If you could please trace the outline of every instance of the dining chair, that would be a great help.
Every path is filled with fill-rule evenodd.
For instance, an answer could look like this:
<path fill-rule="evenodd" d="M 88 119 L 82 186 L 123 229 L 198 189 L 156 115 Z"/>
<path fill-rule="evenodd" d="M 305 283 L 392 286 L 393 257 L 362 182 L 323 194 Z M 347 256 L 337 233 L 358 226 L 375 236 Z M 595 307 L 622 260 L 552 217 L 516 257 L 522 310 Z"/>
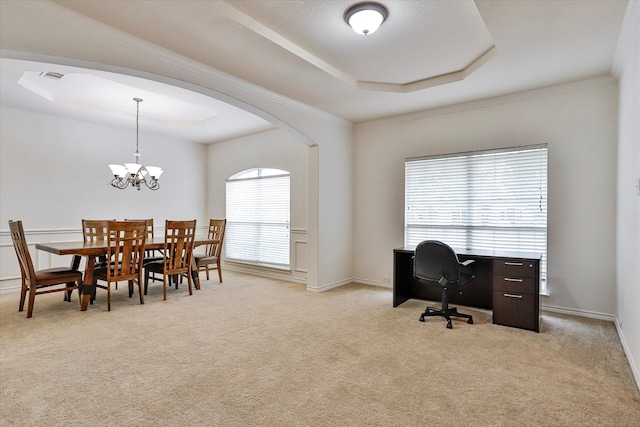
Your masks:
<path fill-rule="evenodd" d="M 143 266 L 150 262 L 162 260 L 163 258 L 161 250 L 149 249 L 145 249 L 145 256 L 143 262 Z M 148 219 L 144 219 L 146 225 L 147 231 L 147 241 L 153 240 L 155 236 L 154 229 L 154 221 L 152 217 Z M 125 221 L 140 221 L 142 220 L 136 219 L 125 219 Z"/>
<path fill-rule="evenodd" d="M 106 285 L 96 284 L 96 288 L 107 289 L 107 310 L 111 310 L 111 284 L 121 281 L 127 281 L 129 285 L 129 297 L 133 296 L 133 285 L 137 283 L 141 305 L 144 301 L 142 286 L 142 280 L 143 262 L 147 232 L 146 224 L 144 220 L 138 221 L 108 221 L 108 246 L 107 259 L 113 261 L 94 270 L 94 276 L 97 281 L 106 281 Z"/>
<path fill-rule="evenodd" d="M 192 296 L 193 280 L 191 274 L 191 268 L 196 225 L 196 220 L 186 221 L 176 221 L 166 220 L 165 225 L 164 251 L 164 256 L 163 260 L 148 263 L 145 267 L 145 281 L 144 279 L 145 294 L 147 294 L 149 276 L 153 273 L 163 274 L 163 299 L 166 300 L 167 290 L 167 283 L 172 277 L 176 282 L 177 289 L 177 278 L 186 273 L 188 279 L 189 293 Z"/>
<path fill-rule="evenodd" d="M 83 240 L 86 242 L 107 241 L 107 232 L 108 220 L 82 219 L 82 224 Z M 95 265 L 94 270 L 105 266 L 107 262 L 107 256 L 99 256 Z M 93 294 L 91 298 L 92 303 L 95 298 L 95 294 Z M 94 275 L 93 283 L 95 286 L 95 273 Z"/>
<path fill-rule="evenodd" d="M 22 221 L 15 221 L 9 220 L 9 226 L 14 247 L 20 266 L 22 281 L 21 293 L 19 307 L 19 311 L 23 311 L 27 292 L 29 292 L 29 296 L 27 312 L 27 319 L 32 317 L 35 298 L 36 295 L 57 292 L 64 292 L 69 295 L 69 301 L 72 290 L 77 289 L 79 295 L 82 284 L 82 272 L 68 268 L 52 268 L 35 271 L 24 233 Z M 64 287 L 37 291 L 38 289 L 51 287 L 57 285 L 64 285 Z"/>
<path fill-rule="evenodd" d="M 107 234 L 108 220 L 96 220 L 82 219 L 82 223 L 83 239 L 88 242 L 107 239 Z"/>
<path fill-rule="evenodd" d="M 222 283 L 221 260 L 221 255 L 224 239 L 226 224 L 226 219 L 210 219 L 207 239 L 212 242 L 205 245 L 205 254 L 194 254 L 195 263 L 198 271 L 205 271 L 207 280 L 209 280 L 209 271 L 218 269 L 219 282 Z"/>

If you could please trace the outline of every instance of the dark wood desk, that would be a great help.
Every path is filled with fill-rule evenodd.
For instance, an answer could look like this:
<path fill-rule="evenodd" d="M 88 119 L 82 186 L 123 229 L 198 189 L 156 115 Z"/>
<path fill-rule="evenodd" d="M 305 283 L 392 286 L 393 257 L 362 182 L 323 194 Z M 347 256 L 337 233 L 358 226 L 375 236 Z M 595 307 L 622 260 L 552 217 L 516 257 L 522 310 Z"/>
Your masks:
<path fill-rule="evenodd" d="M 475 262 L 475 279 L 462 288 L 462 294 L 454 293 L 449 295 L 449 303 L 493 310 L 493 323 L 539 332 L 539 275 L 541 254 L 534 253 L 487 251 L 475 251 L 455 250 L 461 262 L 472 258 Z M 413 259 L 415 247 L 394 248 L 393 306 L 397 307 L 409 299 L 416 299 L 432 301 L 441 301 L 442 290 L 434 286 L 426 286 L 419 283 L 413 278 Z"/>
<path fill-rule="evenodd" d="M 103 255 L 107 255 L 108 245 L 108 241 L 103 240 L 89 242 L 81 241 L 63 242 L 41 243 L 36 244 L 36 249 L 59 255 L 74 255 L 72 266 L 73 269 L 78 269 L 80 264 L 80 258 L 84 256 L 86 260 L 85 271 L 83 277 L 83 286 L 81 290 L 82 301 L 81 306 L 81 311 L 86 311 L 92 295 L 94 291 L 93 278 L 93 274 L 96 258 Z M 164 249 L 164 236 L 151 239 L 147 239 L 145 243 L 145 249 L 149 249 L 160 250 Z M 200 284 L 198 270 L 192 258 L 192 274 L 196 289 L 200 289 Z M 212 242 L 211 240 L 196 237 L 194 241 L 194 246 L 204 245 Z"/>

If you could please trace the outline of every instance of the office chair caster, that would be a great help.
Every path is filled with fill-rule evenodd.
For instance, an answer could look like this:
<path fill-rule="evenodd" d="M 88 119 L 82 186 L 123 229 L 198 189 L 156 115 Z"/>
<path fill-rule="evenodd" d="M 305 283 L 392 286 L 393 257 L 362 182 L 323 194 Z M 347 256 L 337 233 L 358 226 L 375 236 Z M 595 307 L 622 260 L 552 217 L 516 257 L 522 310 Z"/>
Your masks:
<path fill-rule="evenodd" d="M 446 328 L 451 329 L 452 329 L 452 324 L 451 320 L 448 320 L 447 323 Z"/>

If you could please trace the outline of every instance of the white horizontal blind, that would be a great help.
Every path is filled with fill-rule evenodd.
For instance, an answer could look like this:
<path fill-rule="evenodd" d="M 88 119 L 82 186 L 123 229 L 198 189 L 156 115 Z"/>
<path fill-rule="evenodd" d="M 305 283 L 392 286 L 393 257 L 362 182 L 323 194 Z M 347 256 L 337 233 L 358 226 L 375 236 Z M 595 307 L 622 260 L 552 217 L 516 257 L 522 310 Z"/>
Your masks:
<path fill-rule="evenodd" d="M 424 240 L 430 239 L 443 241 L 455 249 L 513 251 L 542 253 L 541 278 L 541 288 L 546 288 L 547 219 L 547 149 L 546 145 L 411 159 L 405 161 L 405 245 L 416 245 Z"/>
<path fill-rule="evenodd" d="M 225 234 L 225 255 L 227 259 L 281 268 L 290 268 L 290 176 L 288 172 L 274 169 L 253 169 L 233 176 L 226 181 L 226 206 L 227 228 Z"/>

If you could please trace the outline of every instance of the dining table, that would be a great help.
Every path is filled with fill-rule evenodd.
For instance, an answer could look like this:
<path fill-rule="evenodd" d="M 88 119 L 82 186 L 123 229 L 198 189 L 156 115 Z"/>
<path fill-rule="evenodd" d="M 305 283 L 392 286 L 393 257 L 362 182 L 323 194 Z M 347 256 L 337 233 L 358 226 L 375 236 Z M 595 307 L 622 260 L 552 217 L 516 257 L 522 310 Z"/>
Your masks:
<path fill-rule="evenodd" d="M 83 276 L 83 284 L 80 290 L 81 302 L 81 311 L 86 311 L 90 302 L 91 298 L 95 293 L 95 286 L 93 283 L 93 275 L 96 258 L 107 255 L 109 240 L 83 241 L 69 241 L 42 243 L 36 243 L 36 249 L 58 255 L 73 255 L 71 268 L 77 271 L 80 267 L 81 258 L 85 257 L 85 270 Z M 145 239 L 145 250 L 163 250 L 165 242 L 164 236 Z M 199 290 L 200 286 L 199 273 L 193 256 L 191 262 L 191 268 L 192 276 L 196 289 Z M 194 247 L 213 243 L 216 241 L 205 238 L 200 238 L 196 236 L 194 240 Z"/>

